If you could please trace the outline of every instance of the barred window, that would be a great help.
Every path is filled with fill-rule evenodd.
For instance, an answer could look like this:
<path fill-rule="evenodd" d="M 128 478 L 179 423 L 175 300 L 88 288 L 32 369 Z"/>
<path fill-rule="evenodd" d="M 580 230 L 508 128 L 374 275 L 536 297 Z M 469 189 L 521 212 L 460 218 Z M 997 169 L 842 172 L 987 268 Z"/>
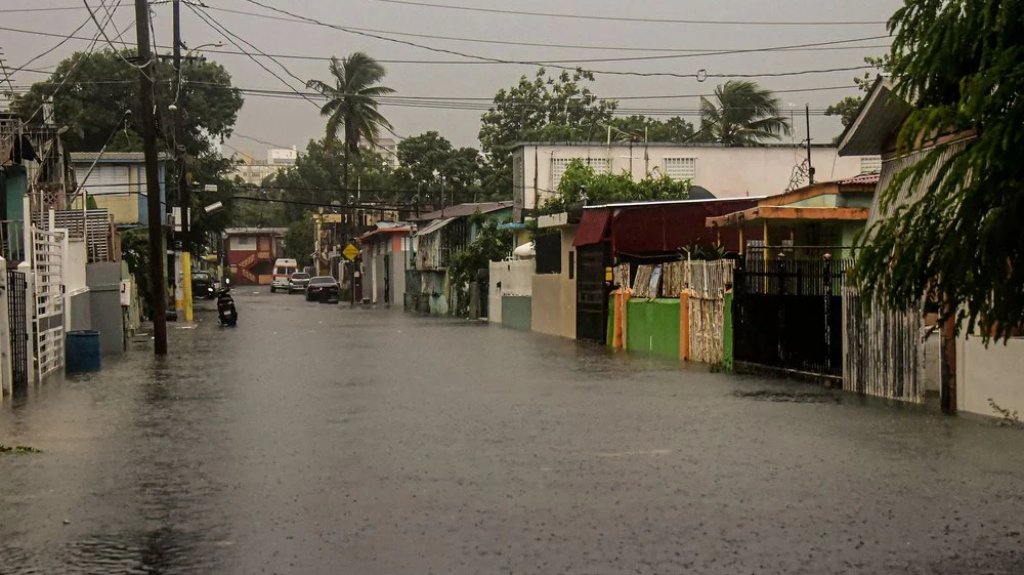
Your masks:
<path fill-rule="evenodd" d="M 553 191 L 557 189 L 563 175 L 571 162 L 575 160 L 581 160 L 599 173 L 610 173 L 611 169 L 611 165 L 609 160 L 605 158 L 551 158 L 551 176 L 552 180 L 551 187 Z"/>

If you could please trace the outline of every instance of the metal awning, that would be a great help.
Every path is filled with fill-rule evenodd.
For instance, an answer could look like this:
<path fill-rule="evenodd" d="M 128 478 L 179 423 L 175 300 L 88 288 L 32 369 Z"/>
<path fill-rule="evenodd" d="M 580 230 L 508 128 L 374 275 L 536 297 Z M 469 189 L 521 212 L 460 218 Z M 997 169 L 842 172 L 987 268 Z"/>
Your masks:
<path fill-rule="evenodd" d="M 422 237 L 436 232 L 457 219 L 459 218 L 452 217 L 433 221 L 417 233 L 417 237 Z"/>
<path fill-rule="evenodd" d="M 588 209 L 584 210 L 573 244 L 576 247 L 585 246 L 599 243 L 603 241 L 610 221 L 612 213 L 611 209 L 603 208 L 605 209 Z"/>

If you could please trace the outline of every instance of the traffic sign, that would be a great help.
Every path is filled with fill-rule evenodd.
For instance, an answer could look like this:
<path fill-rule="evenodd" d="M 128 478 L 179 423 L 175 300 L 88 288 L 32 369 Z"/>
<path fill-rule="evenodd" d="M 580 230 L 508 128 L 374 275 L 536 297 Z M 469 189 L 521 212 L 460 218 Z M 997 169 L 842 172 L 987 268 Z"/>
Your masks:
<path fill-rule="evenodd" d="M 359 250 L 355 245 L 350 243 L 343 249 L 342 254 L 344 257 L 350 261 L 354 261 L 359 254 Z"/>

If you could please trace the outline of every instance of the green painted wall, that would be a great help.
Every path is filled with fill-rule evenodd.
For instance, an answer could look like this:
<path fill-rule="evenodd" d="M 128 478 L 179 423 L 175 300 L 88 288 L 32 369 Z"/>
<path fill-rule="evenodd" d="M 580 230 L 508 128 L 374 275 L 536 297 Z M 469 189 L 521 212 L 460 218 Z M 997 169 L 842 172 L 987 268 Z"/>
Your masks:
<path fill-rule="evenodd" d="M 523 330 L 531 330 L 532 303 L 532 298 L 529 296 L 502 296 L 502 324 L 507 327 Z"/>
<path fill-rule="evenodd" d="M 646 352 L 672 359 L 679 358 L 679 343 L 680 301 L 676 299 L 657 299 L 652 301 L 632 300 L 628 303 L 627 323 L 627 350 L 637 352 Z"/>
<path fill-rule="evenodd" d="M 7 168 L 6 187 L 6 208 L 8 220 L 23 220 L 23 209 L 24 195 L 27 189 L 27 178 L 24 166 L 11 166 Z"/>
<path fill-rule="evenodd" d="M 724 293 L 723 337 L 723 365 L 726 370 L 732 371 L 734 364 L 733 314 L 732 310 L 733 292 Z"/>

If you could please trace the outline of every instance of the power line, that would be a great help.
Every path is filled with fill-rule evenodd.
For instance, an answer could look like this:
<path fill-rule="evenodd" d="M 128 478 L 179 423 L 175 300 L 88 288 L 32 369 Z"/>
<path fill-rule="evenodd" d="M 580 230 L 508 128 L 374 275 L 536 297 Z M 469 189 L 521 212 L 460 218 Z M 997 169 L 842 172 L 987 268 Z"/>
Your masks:
<path fill-rule="evenodd" d="M 82 10 L 82 6 L 67 6 L 65 7 L 60 6 L 56 7 L 25 8 L 4 9 L 0 9 L 0 13 L 22 13 L 41 12 L 64 11 Z"/>
<path fill-rule="evenodd" d="M 348 30 L 386 35 L 472 43 L 506 45 L 529 47 L 548 47 L 589 50 L 688 53 L 696 55 L 717 55 L 763 51 L 796 50 L 803 48 L 824 47 L 855 42 L 886 39 L 891 36 L 881 35 L 777 47 L 748 49 L 713 49 L 659 48 L 565 44 L 501 40 L 405 32 L 391 30 L 346 26 Z M 249 11 L 216 7 L 206 7 L 211 10 L 279 21 L 307 24 L 320 25 L 299 17 L 281 16 L 257 13 Z M 574 60 L 567 58 L 545 58 L 553 62 L 590 62 L 613 61 L 604 59 Z M 845 47 L 841 49 L 849 49 L 858 47 Z"/>
<path fill-rule="evenodd" d="M 844 26 L 867 25 L 886 25 L 887 21 L 764 21 L 742 20 L 703 20 L 606 16 L 524 11 L 452 5 L 404 0 L 376 0 L 380 2 L 421 7 L 508 15 L 571 19 L 628 22 L 664 24 L 772 26 Z"/>
<path fill-rule="evenodd" d="M 526 65 L 542 67 L 550 67 L 570 71 L 582 70 L 581 68 L 551 63 L 523 60 L 513 60 L 487 57 L 458 51 L 430 46 L 418 43 L 355 30 L 344 26 L 326 23 L 316 19 L 299 15 L 283 9 L 270 6 L 257 0 L 244 0 L 247 2 L 266 9 L 311 22 L 321 26 L 343 31 L 348 33 L 414 47 L 434 52 L 448 54 L 476 60 L 497 63 Z M 764 74 L 712 74 L 703 69 L 693 73 L 621 71 L 599 70 L 587 69 L 591 74 L 641 77 L 670 77 L 695 79 L 701 81 L 707 78 L 747 78 L 792 76 L 860 70 L 872 68 L 871 64 L 857 66 Z"/>
<path fill-rule="evenodd" d="M 265 54 L 252 44 L 239 37 L 222 25 L 218 24 L 214 20 L 191 4 L 186 3 L 196 16 L 202 20 L 209 26 L 216 31 L 220 32 L 228 41 L 245 54 L 254 62 L 285 85 L 293 92 L 301 97 L 319 110 L 320 106 L 307 96 L 294 88 L 290 83 L 250 54 L 236 42 L 234 38 L 237 38 L 265 56 Z M 278 61 L 270 58 L 273 61 L 285 71 L 288 75 L 304 84 L 300 79 Z"/>
<path fill-rule="evenodd" d="M 534 44 L 537 46 L 564 47 L 576 49 L 596 49 L 668 52 L 672 53 L 685 52 L 685 54 L 674 54 L 673 57 L 680 58 L 766 52 L 834 51 L 847 50 L 869 50 L 890 48 L 889 44 L 873 44 L 849 46 L 842 44 L 885 38 L 888 36 L 873 36 L 851 39 L 773 47 L 714 49 L 668 49 L 612 47 L 590 47 L 553 44 Z M 381 59 L 377 61 L 386 64 L 439 65 L 482 65 L 505 64 L 502 62 L 490 62 L 466 60 Z M 623 58 L 574 59 L 565 57 L 551 57 L 538 60 L 538 64 L 553 63 L 566 64 L 605 61 L 624 61 L 653 59 L 649 57 Z M 329 61 L 332 57 L 296 54 L 266 53 L 266 57 L 271 58 L 316 61 Z M 65 37 L 61 34 L 4 27 L 0 27 L 4 31 L 42 36 Z M 200 53 L 245 56 L 250 55 L 239 50 L 216 49 L 199 49 Z M 535 45 L 527 43 L 477 40 L 465 38 L 459 41 L 495 43 L 514 45 Z M 87 41 L 91 38 L 71 35 L 71 39 Z M 440 39 L 446 39 L 451 37 L 416 35 Z M 130 47 L 129 43 L 119 42 L 125 47 Z M 160 49 L 170 49 L 170 46 L 159 46 Z M 402 35 L 396 32 L 383 32 L 389 34 Z M 303 22 L 298 20 L 287 19 L 287 21 Z M 279 17 L 268 16 L 273 20 Z"/>

